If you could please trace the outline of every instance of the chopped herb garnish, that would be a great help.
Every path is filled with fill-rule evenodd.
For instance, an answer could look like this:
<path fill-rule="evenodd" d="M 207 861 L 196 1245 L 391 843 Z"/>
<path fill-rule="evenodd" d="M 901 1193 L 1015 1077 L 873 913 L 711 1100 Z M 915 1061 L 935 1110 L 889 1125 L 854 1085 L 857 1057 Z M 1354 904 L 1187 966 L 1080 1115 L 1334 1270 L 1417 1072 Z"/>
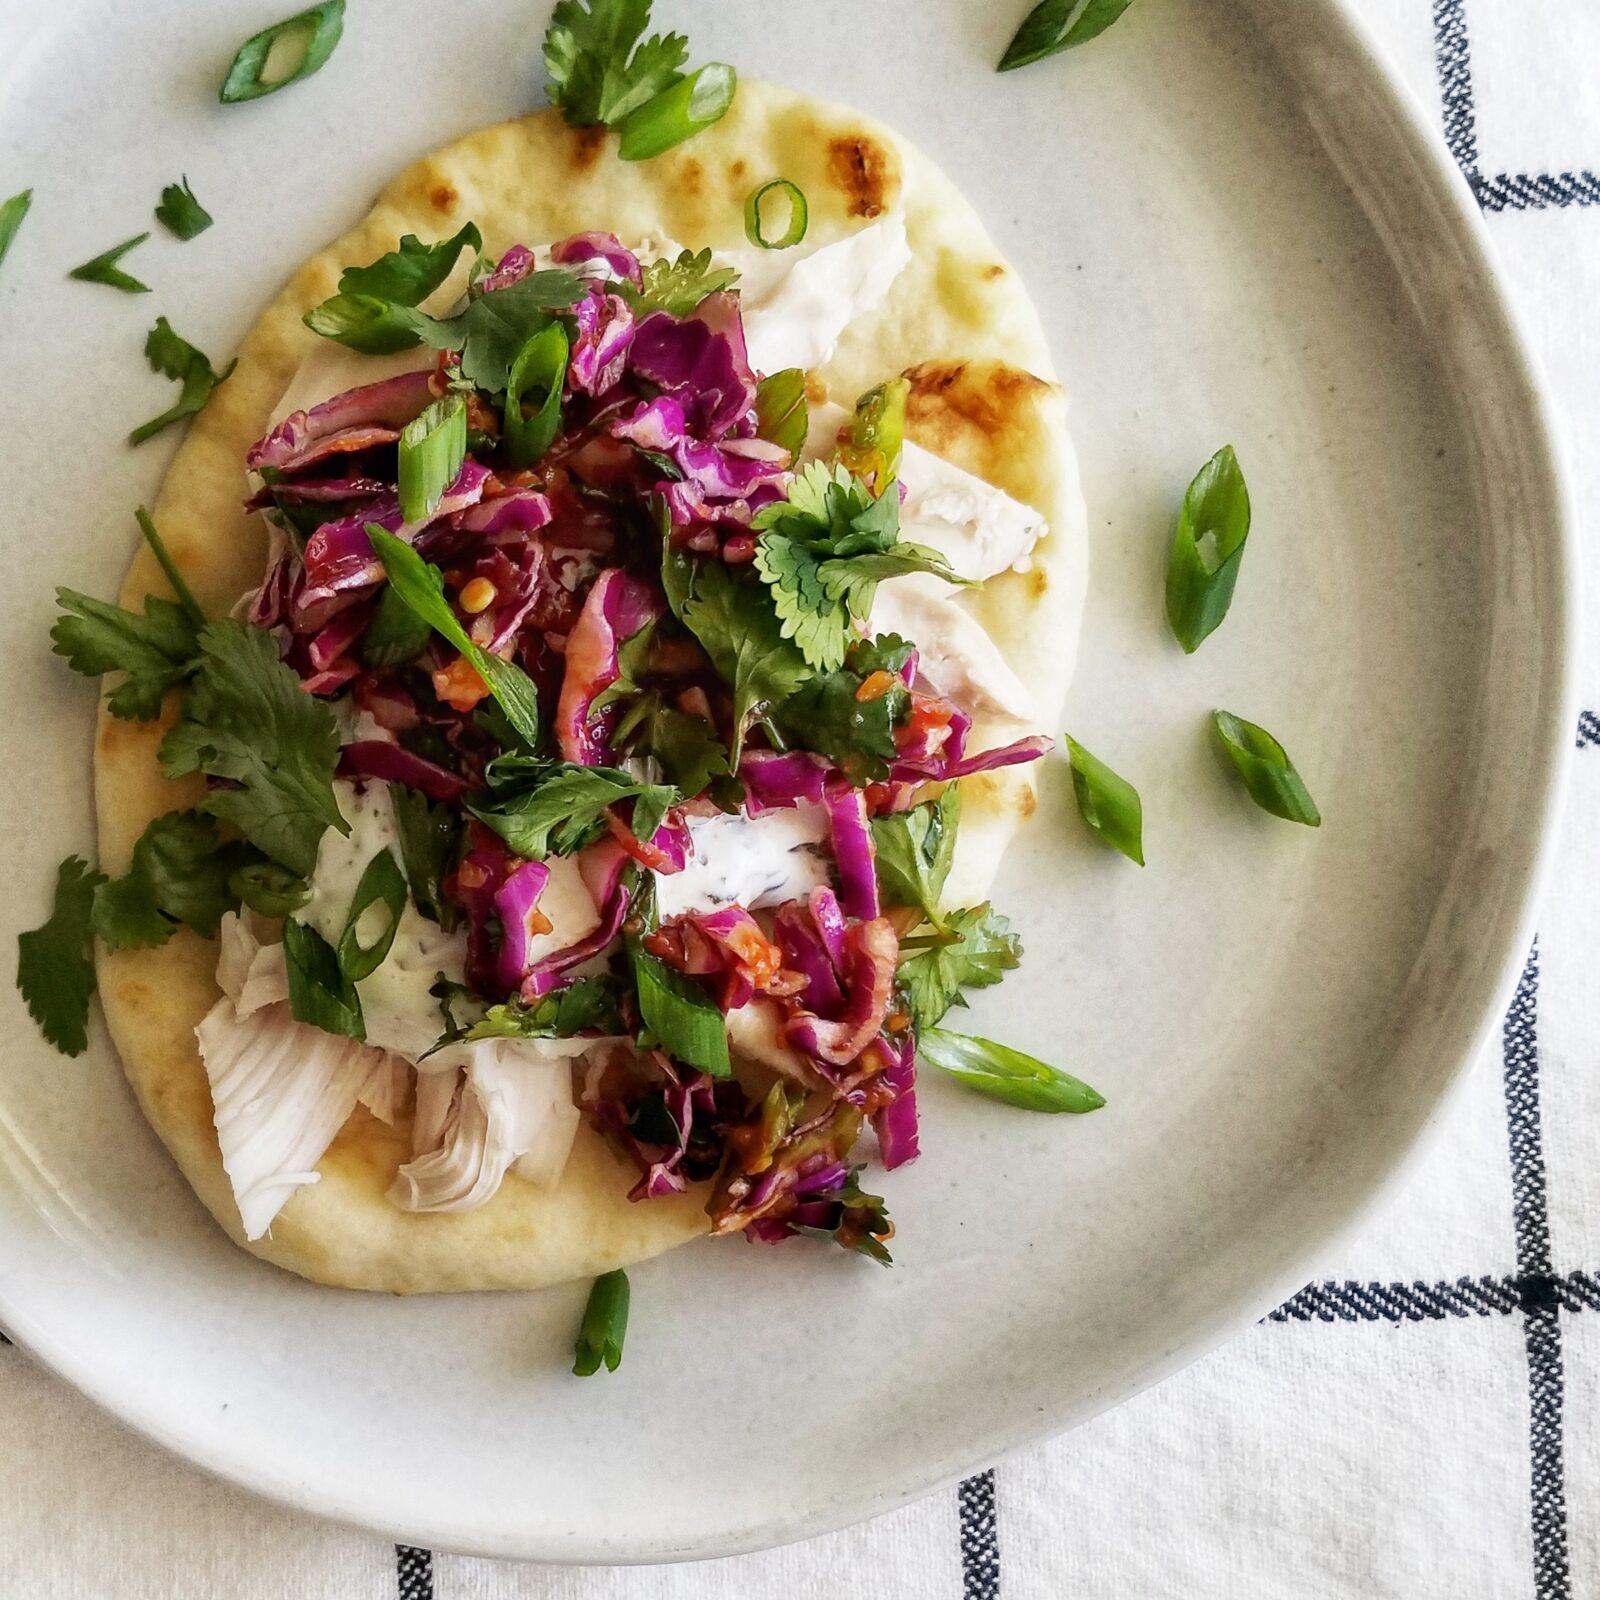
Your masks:
<path fill-rule="evenodd" d="M 438 923 L 445 932 L 452 932 L 459 922 L 460 908 L 443 892 L 443 880 L 454 870 L 460 851 L 464 820 L 457 808 L 447 804 L 430 802 L 426 796 L 399 783 L 390 783 L 389 790 L 397 834 L 411 898 L 420 913 Z"/>
<path fill-rule="evenodd" d="M 561 0 L 554 10 L 543 46 L 551 102 L 560 108 L 566 121 L 573 126 L 613 125 L 680 80 L 688 55 L 688 39 L 676 33 L 642 38 L 650 16 L 650 0 Z"/>
<path fill-rule="evenodd" d="M 929 1028 L 919 1034 L 918 1053 L 925 1063 L 943 1071 L 971 1089 L 1022 1109 L 1048 1113 L 1087 1113 L 1105 1105 L 1104 1097 L 1084 1082 L 1021 1052 L 985 1039 Z"/>
<path fill-rule="evenodd" d="M 999 63 L 998 71 L 1010 71 L 1088 42 L 1103 32 L 1121 17 L 1132 0 L 1041 0 L 1024 20 Z"/>
<path fill-rule="evenodd" d="M 360 1040 L 366 1037 L 361 1002 L 353 982 L 341 969 L 337 953 L 315 928 L 291 919 L 284 923 L 283 941 L 291 1014 L 298 1020 L 331 1033 Z"/>
<path fill-rule="evenodd" d="M 736 767 L 749 720 L 762 708 L 783 702 L 813 675 L 798 647 L 784 637 L 768 591 L 754 574 L 737 570 L 718 560 L 702 562 L 668 544 L 664 545 L 663 584 L 672 610 L 685 627 L 697 637 L 719 674 L 733 689 L 735 730 L 732 757 Z"/>
<path fill-rule="evenodd" d="M 347 834 L 348 826 L 339 812 L 332 785 L 340 740 L 328 705 L 304 692 L 297 674 L 281 660 L 272 634 L 229 618 L 209 623 L 199 637 L 200 665 L 186 699 L 183 719 L 165 736 L 160 753 L 163 772 L 170 779 L 196 772 L 231 781 L 231 785 L 208 788 L 201 807 L 234 827 L 267 856 L 303 878 L 312 873 L 322 832 L 330 825 Z"/>
<path fill-rule="evenodd" d="M 620 126 L 619 156 L 627 162 L 653 158 L 719 121 L 731 106 L 737 87 L 736 69 L 725 63 L 710 63 L 678 82 L 629 115 Z"/>
<path fill-rule="evenodd" d="M 895 731 L 910 703 L 902 675 L 914 648 L 898 636 L 886 635 L 852 644 L 840 670 L 808 677 L 790 696 L 774 706 L 771 715 L 791 746 L 809 749 L 834 761 L 854 786 L 885 780 L 896 756 Z M 862 696 L 870 678 L 885 673 L 889 686 Z"/>
<path fill-rule="evenodd" d="M 1005 972 L 1020 965 L 1021 945 L 1006 919 L 985 903 L 952 913 L 932 932 L 904 940 L 897 975 L 919 1028 L 933 1028 L 953 1005 L 966 1006 L 963 990 L 998 985 Z"/>
<path fill-rule="evenodd" d="M 953 583 L 963 582 L 940 553 L 928 547 L 900 543 L 898 494 L 889 491 L 876 496 L 842 465 L 831 468 L 813 461 L 790 484 L 788 498 L 759 510 L 751 525 L 759 533 L 754 566 L 769 586 L 784 637 L 793 639 L 810 665 L 827 671 L 839 668 L 860 624 L 867 622 L 880 580 L 912 573 L 931 573 Z"/>
<path fill-rule="evenodd" d="M 636 938 L 627 944 L 641 1016 L 649 1043 L 663 1050 L 675 1060 L 719 1078 L 732 1075 L 724 1014 L 701 986 L 646 951 Z"/>
<path fill-rule="evenodd" d="M 409 607 L 464 656 L 500 704 L 519 736 L 533 749 L 538 743 L 540 722 L 536 687 L 521 668 L 486 651 L 470 638 L 444 596 L 442 575 L 406 543 L 375 523 L 367 523 L 366 532 L 394 590 Z"/>
<path fill-rule="evenodd" d="M 91 915 L 96 890 L 106 879 L 76 855 L 60 863 L 52 914 L 41 927 L 19 935 L 17 983 L 29 1011 L 48 1041 L 67 1056 L 77 1056 L 86 1048 L 88 1005 L 95 988 L 95 973 L 90 954 Z"/>
<path fill-rule="evenodd" d="M 731 102 L 737 82 L 733 69 L 718 62 L 684 77 L 688 53 L 687 39 L 677 33 L 643 38 L 650 15 L 650 0 L 562 0 L 555 8 L 543 45 L 551 101 L 573 127 L 601 124 L 620 130 L 622 159 L 640 159 L 660 153 L 721 118 Z"/>
<path fill-rule="evenodd" d="M 0 204 L 0 263 L 3 263 L 31 205 L 32 190 L 28 189 L 10 197 Z"/>
<path fill-rule="evenodd" d="M 365 354 L 384 354 L 415 347 L 421 340 L 419 321 L 432 321 L 411 310 L 440 288 L 453 271 L 463 249 L 480 252 L 483 238 L 475 224 L 469 222 L 450 238 L 430 245 L 409 234 L 402 237 L 397 247 L 366 266 L 346 268 L 341 275 L 337 293 L 305 314 L 304 321 L 312 330 Z"/>
<path fill-rule="evenodd" d="M 1068 735 L 1067 742 L 1077 803 L 1083 819 L 1094 832 L 1127 857 L 1141 866 L 1145 865 L 1142 844 L 1142 803 L 1135 787 Z"/>
<path fill-rule="evenodd" d="M 250 37 L 239 49 L 229 67 L 219 91 L 220 101 L 226 105 L 263 97 L 315 73 L 327 62 L 342 36 L 345 0 L 325 0 L 321 3 L 281 21 Z M 285 62 L 285 51 L 299 51 L 292 64 Z M 275 47 L 279 47 L 277 63 L 269 62 Z M 275 68 L 273 77 L 266 76 L 270 64 Z"/>
<path fill-rule="evenodd" d="M 1211 716 L 1214 734 L 1255 803 L 1268 812 L 1289 821 L 1313 827 L 1321 826 L 1321 814 L 1281 743 L 1266 730 L 1231 713 L 1219 709 Z"/>
<path fill-rule="evenodd" d="M 516 855 L 534 860 L 574 854 L 603 834 L 607 809 L 623 800 L 634 799 L 633 828 L 636 837 L 647 840 L 655 834 L 667 809 L 681 798 L 670 786 L 641 783 L 620 769 L 513 755 L 495 758 L 487 772 L 491 798 L 468 805 L 472 814 L 495 831 Z"/>
<path fill-rule="evenodd" d="M 148 239 L 148 231 L 129 239 L 71 270 L 68 275 L 72 279 L 105 285 L 127 293 L 150 293 L 149 286 L 121 270 L 117 264 L 124 255 Z"/>
<path fill-rule="evenodd" d="M 615 1035 L 624 1032 L 620 1006 L 621 987 L 618 979 L 606 975 L 575 980 L 530 1005 L 516 1001 L 489 1007 L 483 1017 L 460 1035 L 467 1043 L 488 1038 L 568 1038 L 588 1031 Z"/>
<path fill-rule="evenodd" d="M 621 1361 L 629 1313 L 630 1287 L 626 1272 L 619 1269 L 606 1274 L 595 1280 L 589 1295 L 575 1347 L 574 1375 L 589 1376 L 597 1372 L 603 1362 L 608 1372 L 615 1372 Z"/>
<path fill-rule="evenodd" d="M 96 935 L 114 949 L 163 945 L 181 922 L 208 939 L 216 935 L 222 915 L 237 908 L 240 897 L 233 885 L 234 875 L 261 862 L 259 854 L 245 843 L 221 840 L 214 819 L 194 811 L 172 812 L 152 820 L 135 845 L 127 874 L 101 885 L 95 895 L 92 927 Z"/>
<path fill-rule="evenodd" d="M 961 803 L 959 786 L 951 783 L 935 801 L 924 802 L 904 812 L 871 819 L 877 877 L 883 896 L 890 904 L 918 908 L 935 928 L 944 925 L 939 903 L 952 863 L 959 824 Z"/>
<path fill-rule="evenodd" d="M 705 248 L 697 253 L 685 249 L 673 261 L 659 260 L 642 266 L 642 285 L 638 288 L 625 281 L 614 286 L 641 317 L 655 311 L 663 311 L 676 318 L 686 318 L 710 295 L 731 288 L 740 278 L 736 269 L 712 266 L 712 250 Z"/>
<path fill-rule="evenodd" d="M 119 718 L 149 721 L 159 715 L 165 693 L 193 672 L 198 652 L 198 630 L 181 605 L 152 595 L 145 599 L 143 615 L 65 588 L 58 588 L 55 595 L 62 612 L 51 631 L 54 652 L 66 659 L 73 670 L 92 677 L 118 670 L 127 676 L 108 696 L 108 709 Z"/>
<path fill-rule="evenodd" d="M 161 200 L 155 210 L 156 219 L 171 233 L 181 241 L 189 241 L 212 226 L 213 218 L 197 200 L 185 175 L 179 183 L 166 186 L 163 190 Z"/>
<path fill-rule="evenodd" d="M 808 205 L 803 191 L 788 178 L 778 178 L 759 186 L 748 198 L 745 209 L 745 233 L 751 244 L 766 250 L 781 250 L 793 247 L 803 240 L 808 228 Z M 787 200 L 787 225 L 781 233 L 773 237 L 767 236 L 765 211 L 769 196 L 776 198 L 778 205 Z"/>
<path fill-rule="evenodd" d="M 408 523 L 422 522 L 432 513 L 459 473 L 466 456 L 467 422 L 465 399 L 457 392 L 431 403 L 402 430 L 398 444 L 398 495 L 402 518 Z"/>
<path fill-rule="evenodd" d="M 1251 522 L 1250 496 L 1232 446 L 1222 448 L 1201 470 L 1187 490 L 1174 532 L 1166 583 L 1166 606 L 1170 627 L 1185 651 L 1191 654 L 1223 620 L 1230 606 Z"/>
<path fill-rule="evenodd" d="M 128 437 L 131 444 L 140 444 L 172 424 L 198 413 L 214 389 L 233 372 L 236 359 L 219 374 L 204 354 L 173 331 L 165 317 L 160 317 L 147 338 L 145 354 L 153 370 L 182 383 L 180 398 L 170 409 L 134 430 Z"/>
<path fill-rule="evenodd" d="M 858 1166 L 852 1169 L 838 1188 L 808 1197 L 808 1205 L 825 1204 L 835 1208 L 827 1225 L 790 1224 L 799 1235 L 832 1240 L 844 1248 L 857 1252 L 885 1266 L 893 1265 L 885 1242 L 895 1233 L 883 1198 L 861 1190 L 859 1175 L 865 1168 Z"/>

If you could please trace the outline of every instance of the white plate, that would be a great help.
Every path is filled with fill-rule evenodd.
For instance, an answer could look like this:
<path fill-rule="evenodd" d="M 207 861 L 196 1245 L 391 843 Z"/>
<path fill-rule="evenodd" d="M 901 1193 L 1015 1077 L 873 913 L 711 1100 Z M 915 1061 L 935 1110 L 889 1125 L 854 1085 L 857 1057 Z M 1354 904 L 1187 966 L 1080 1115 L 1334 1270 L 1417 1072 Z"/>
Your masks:
<path fill-rule="evenodd" d="M 1094 581 L 1069 726 L 1143 789 L 1150 865 L 1143 873 L 1096 848 L 1074 818 L 1061 768 L 995 896 L 1022 926 L 1031 960 L 971 1021 L 1083 1072 L 1111 1098 L 1093 1119 L 1039 1119 L 929 1084 L 923 1160 L 887 1184 L 900 1229 L 893 1272 L 806 1247 L 695 1246 L 636 1271 L 627 1360 L 618 1375 L 577 1383 L 564 1372 L 584 1292 L 403 1302 L 313 1288 L 232 1250 L 202 1214 L 133 1109 L 102 1031 L 76 1063 L 48 1054 L 7 986 L 9 1057 L 0 1090 L 0 1320 L 34 1352 L 129 1423 L 236 1481 L 304 1508 L 453 1549 L 560 1560 L 626 1561 L 721 1553 L 803 1536 L 885 1509 L 1093 1413 L 1193 1358 L 1292 1290 L 1398 1165 L 1492 1026 L 1529 938 L 1529 910 L 1573 727 L 1570 519 L 1541 401 L 1488 262 L 1481 226 L 1439 145 L 1334 0 L 1146 0 L 1092 48 L 1010 78 L 989 71 L 1022 3 L 682 0 L 659 8 L 705 54 L 861 104 L 930 149 L 975 199 L 1039 301 L 1072 389 L 1091 512 Z M 1 22 L 0 195 L 32 182 L 36 205 L 0 280 L 0 502 L 9 579 L 0 592 L 9 801 L 0 834 L 13 883 L 0 943 L 39 918 L 54 861 L 88 844 L 89 691 L 47 653 L 53 583 L 112 593 L 172 441 L 129 452 L 120 434 L 167 401 L 138 351 L 156 312 L 222 356 L 293 265 L 358 216 L 386 175 L 427 148 L 536 96 L 544 6 L 488 0 L 353 5 L 344 44 L 318 79 L 258 105 L 222 110 L 210 98 L 232 47 L 281 7 L 270 0 L 81 0 Z M 1189 474 L 1226 440 L 1238 446 L 1254 495 L 1257 527 L 1229 623 L 1191 660 L 1164 636 L 1160 583 L 1171 515 Z M 1212 705 L 1234 708 L 1283 736 L 1328 818 L 1316 834 L 1254 812 L 1222 771 L 1203 730 Z M 159 188 L 185 171 L 219 223 L 191 245 L 153 238 L 129 264 L 158 288 L 139 301 L 63 280 L 64 269 L 147 225 Z"/>

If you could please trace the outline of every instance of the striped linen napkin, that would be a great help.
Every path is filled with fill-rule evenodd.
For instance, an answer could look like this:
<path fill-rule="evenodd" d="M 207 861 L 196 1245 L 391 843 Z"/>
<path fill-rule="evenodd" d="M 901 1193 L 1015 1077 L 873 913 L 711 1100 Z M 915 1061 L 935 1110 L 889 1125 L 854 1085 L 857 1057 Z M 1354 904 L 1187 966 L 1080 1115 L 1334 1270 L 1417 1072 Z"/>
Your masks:
<path fill-rule="evenodd" d="M 348 1600 L 713 1600 L 736 1597 L 1006 1600 L 1394 1596 L 1414 1600 L 1600 1597 L 1600 1072 L 1600 674 L 1589 668 L 1577 741 L 1581 749 L 1560 866 L 1496 1055 L 1466 1082 L 1422 1167 L 1318 1280 L 1225 1350 L 1091 1425 L 876 1522 L 788 1549 L 689 1567 L 582 1569 L 497 1564 L 395 1546 L 281 1511 L 213 1481 L 129 1435 L 13 1349 L 0 1350 L 0 1395 L 9 1446 L 0 1456 L 0 1594 L 147 1600 L 282 1600 L 286 1595 Z M 1435 117 L 1483 208 L 1575 441 L 1600 435 L 1600 3 L 1577 0 L 1358 0 L 1364 13 Z M 1600 504 L 1600 452 L 1575 452 L 1579 505 Z M 1600 562 L 1591 563 L 1588 616 L 1600 621 Z"/>

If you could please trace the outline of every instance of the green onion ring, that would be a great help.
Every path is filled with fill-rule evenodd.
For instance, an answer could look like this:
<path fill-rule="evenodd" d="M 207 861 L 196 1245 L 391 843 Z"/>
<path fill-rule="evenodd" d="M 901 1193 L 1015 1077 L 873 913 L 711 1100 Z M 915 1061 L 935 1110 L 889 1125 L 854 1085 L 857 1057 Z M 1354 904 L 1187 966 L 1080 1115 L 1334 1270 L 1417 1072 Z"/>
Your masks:
<path fill-rule="evenodd" d="M 761 249 L 776 250 L 791 248 L 802 241 L 808 229 L 808 204 L 803 191 L 788 178 L 777 178 L 760 186 L 750 196 L 745 205 L 745 232 L 751 243 Z M 784 234 L 775 240 L 769 240 L 762 232 L 762 206 L 765 198 L 775 190 L 788 196 L 790 206 L 789 225 Z"/>
<path fill-rule="evenodd" d="M 252 36 L 239 49 L 229 67 L 219 91 L 219 100 L 226 105 L 263 97 L 317 72 L 328 60 L 341 38 L 346 0 L 325 0 Z M 287 35 L 304 35 L 304 53 L 293 69 L 281 77 L 267 82 L 262 75 L 275 42 Z"/>

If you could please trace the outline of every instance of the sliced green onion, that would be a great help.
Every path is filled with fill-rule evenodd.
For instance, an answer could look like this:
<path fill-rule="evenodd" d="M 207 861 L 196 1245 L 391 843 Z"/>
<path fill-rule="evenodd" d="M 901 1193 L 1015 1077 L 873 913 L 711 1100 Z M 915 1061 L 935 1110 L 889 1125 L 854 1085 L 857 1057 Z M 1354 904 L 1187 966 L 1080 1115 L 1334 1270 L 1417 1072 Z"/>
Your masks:
<path fill-rule="evenodd" d="M 1086 1113 L 1104 1106 L 1104 1098 L 1087 1084 L 1031 1056 L 989 1040 L 932 1029 L 923 1029 L 918 1036 L 918 1051 L 923 1060 L 980 1093 L 1023 1109 L 1047 1113 Z"/>
<path fill-rule="evenodd" d="M 4 261 L 7 253 L 31 205 L 32 190 L 28 189 L 10 197 L 0 205 L 0 262 Z"/>
<path fill-rule="evenodd" d="M 661 1049 L 678 1061 L 724 1079 L 732 1074 L 725 1018 L 703 988 L 643 949 L 636 939 L 628 946 L 641 1018 Z"/>
<path fill-rule="evenodd" d="M 503 412 L 504 432 L 507 452 L 514 468 L 531 467 L 550 447 L 560 426 L 563 388 L 569 359 L 569 340 L 563 325 L 553 321 L 526 341 L 510 370 Z M 530 389 L 542 396 L 531 413 L 524 411 L 523 398 Z"/>
<path fill-rule="evenodd" d="M 1022 23 L 998 65 L 998 71 L 1009 71 L 1090 41 L 1108 28 L 1121 17 L 1132 0 L 1040 0 Z"/>
<path fill-rule="evenodd" d="M 1220 624 L 1228 612 L 1251 523 L 1250 497 L 1233 447 L 1224 447 L 1204 466 L 1188 488 L 1174 532 L 1166 583 L 1166 609 L 1171 630 L 1186 652 L 1191 653 Z"/>
<path fill-rule="evenodd" d="M 197 628 L 204 627 L 207 619 L 203 610 L 182 575 L 145 507 L 141 506 L 136 509 L 135 516 L 142 535 L 156 558 L 183 609 Z"/>
<path fill-rule="evenodd" d="M 1211 715 L 1215 734 L 1255 803 L 1268 812 L 1289 821 L 1313 827 L 1321 826 L 1321 814 L 1282 745 L 1266 730 L 1231 713 L 1219 709 Z"/>
<path fill-rule="evenodd" d="M 809 410 L 806 389 L 806 373 L 802 368 L 782 369 L 763 379 L 758 386 L 756 399 L 757 435 L 789 451 L 796 459 L 805 443 L 809 428 Z"/>
<path fill-rule="evenodd" d="M 377 852 L 364 870 L 349 908 L 337 951 L 340 970 L 352 985 L 371 975 L 384 961 L 393 943 L 407 898 L 406 880 L 392 853 L 385 847 Z M 361 943 L 359 926 L 364 914 L 379 903 L 387 914 L 384 926 L 370 945 Z"/>
<path fill-rule="evenodd" d="M 150 293 L 149 286 L 121 270 L 117 264 L 124 255 L 148 239 L 149 233 L 145 232 L 131 238 L 71 270 L 68 276 L 74 280 L 96 283 L 115 288 L 126 293 Z"/>
<path fill-rule="evenodd" d="M 161 200 L 155 210 L 156 219 L 179 240 L 188 241 L 212 226 L 213 219 L 195 197 L 185 175 L 179 183 L 166 186 L 163 190 Z"/>
<path fill-rule="evenodd" d="M 839 459 L 849 470 L 870 483 L 875 495 L 880 495 L 898 475 L 903 448 L 906 406 L 910 386 L 907 379 L 899 377 L 878 385 L 857 400 L 849 439 L 838 451 Z"/>
<path fill-rule="evenodd" d="M 1068 735 L 1067 743 L 1077 802 L 1084 820 L 1093 831 L 1128 858 L 1141 866 L 1145 865 L 1142 847 L 1142 803 L 1135 787 Z"/>
<path fill-rule="evenodd" d="M 457 392 L 431 403 L 401 431 L 398 447 L 398 496 L 403 519 L 408 523 L 420 522 L 431 515 L 460 472 L 466 455 L 467 423 L 465 399 Z"/>
<path fill-rule="evenodd" d="M 328 0 L 279 22 L 252 36 L 240 47 L 228 69 L 218 95 L 222 103 L 230 104 L 259 98 L 312 75 L 325 64 L 339 42 L 343 28 L 345 0 Z M 275 74 L 268 79 L 269 57 L 281 42 Z M 299 58 L 284 71 L 284 53 L 299 49 Z"/>
<path fill-rule="evenodd" d="M 614 1372 L 620 1364 L 629 1314 L 630 1288 L 626 1273 L 619 1269 L 603 1275 L 593 1283 L 575 1346 L 574 1375 L 587 1376 L 595 1374 L 603 1362 L 608 1371 Z"/>
<path fill-rule="evenodd" d="M 802 241 L 808 229 L 808 205 L 803 191 L 791 180 L 778 178 L 761 185 L 748 198 L 745 208 L 745 229 L 747 237 L 753 245 L 766 250 L 781 250 L 793 247 Z M 781 236 L 771 240 L 764 234 L 762 208 L 767 196 L 775 193 L 788 196 L 789 224 Z"/>
<path fill-rule="evenodd" d="M 360 1000 L 352 981 L 341 970 L 337 954 L 316 929 L 291 919 L 284 923 L 283 937 L 289 1004 L 294 1018 L 333 1034 L 365 1040 L 365 1026 Z"/>
<path fill-rule="evenodd" d="M 725 63 L 710 63 L 674 84 L 628 115 L 619 125 L 621 159 L 642 160 L 657 156 L 720 120 L 731 105 L 737 85 L 736 70 Z"/>

